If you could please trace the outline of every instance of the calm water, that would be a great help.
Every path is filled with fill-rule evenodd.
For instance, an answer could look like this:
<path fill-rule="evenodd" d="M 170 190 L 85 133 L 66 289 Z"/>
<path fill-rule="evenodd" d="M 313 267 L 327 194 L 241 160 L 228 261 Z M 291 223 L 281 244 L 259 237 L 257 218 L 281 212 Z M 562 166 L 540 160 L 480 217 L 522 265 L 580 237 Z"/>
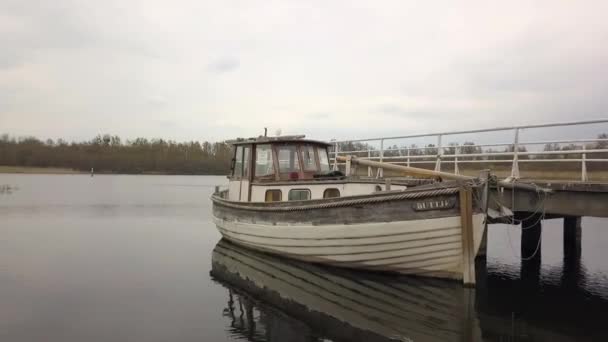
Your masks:
<path fill-rule="evenodd" d="M 496 341 L 608 341 L 608 220 L 588 218 L 583 219 L 583 251 L 581 260 L 563 260 L 561 219 L 544 221 L 541 273 L 534 273 L 535 264 L 520 266 L 518 229 L 491 225 L 486 275 L 480 271 L 477 290 L 465 290 L 455 283 L 412 278 L 396 278 L 320 268 L 253 253 L 225 243 L 217 245 L 220 237 L 210 219 L 210 196 L 214 185 L 225 183 L 225 177 L 164 176 L 4 175 L 0 175 L 0 185 L 7 184 L 18 189 L 0 194 L 0 341 L 342 341 L 357 340 L 374 341 L 473 340 Z"/>

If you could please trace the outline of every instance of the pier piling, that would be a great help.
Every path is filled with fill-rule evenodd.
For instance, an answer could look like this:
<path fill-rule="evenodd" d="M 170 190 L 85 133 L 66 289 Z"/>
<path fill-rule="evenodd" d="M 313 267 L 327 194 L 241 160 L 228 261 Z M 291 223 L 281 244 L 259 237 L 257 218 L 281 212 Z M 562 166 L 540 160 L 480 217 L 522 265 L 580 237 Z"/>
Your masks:
<path fill-rule="evenodd" d="M 542 217 L 537 214 L 535 215 L 529 216 L 522 220 L 521 235 L 521 267 L 520 274 L 522 281 L 526 288 L 533 289 L 539 285 L 541 264 L 542 229 Z"/>
<path fill-rule="evenodd" d="M 582 236 L 581 227 L 581 217 L 572 216 L 564 217 L 563 228 L 563 244 L 564 248 L 562 277 L 561 282 L 561 286 L 565 288 L 576 288 L 579 286 L 579 282 L 584 279 L 584 272 L 582 271 L 581 260 L 581 240 Z"/>
<path fill-rule="evenodd" d="M 580 258 L 581 254 L 581 241 L 582 237 L 581 222 L 581 217 L 569 216 L 565 216 L 563 224 L 563 234 L 564 256 L 567 257 Z"/>
<path fill-rule="evenodd" d="M 521 259 L 528 260 L 536 258 L 540 259 L 540 252 L 542 241 L 542 221 L 540 215 L 533 215 L 522 221 L 521 246 Z"/>

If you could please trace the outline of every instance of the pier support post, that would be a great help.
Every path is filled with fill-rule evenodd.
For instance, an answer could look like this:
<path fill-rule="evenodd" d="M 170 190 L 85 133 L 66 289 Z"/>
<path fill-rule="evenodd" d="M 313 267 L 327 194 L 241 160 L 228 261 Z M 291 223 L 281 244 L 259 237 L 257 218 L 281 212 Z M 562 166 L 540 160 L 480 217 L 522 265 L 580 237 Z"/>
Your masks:
<path fill-rule="evenodd" d="M 540 278 L 541 258 L 542 232 L 542 217 L 539 215 L 534 215 L 522 221 L 521 246 L 521 266 L 520 275 L 523 282 L 528 287 L 535 288 L 539 283 Z"/>
<path fill-rule="evenodd" d="M 522 260 L 527 260 L 537 258 L 540 260 L 540 252 L 542 241 L 542 230 L 541 217 L 538 215 L 534 215 L 522 221 L 521 246 L 521 256 Z"/>
<path fill-rule="evenodd" d="M 563 224 L 563 235 L 564 257 L 580 258 L 581 254 L 581 241 L 582 237 L 581 222 L 581 217 L 565 216 Z"/>
<path fill-rule="evenodd" d="M 486 213 L 488 212 L 489 198 L 489 184 L 490 170 L 483 170 L 480 172 L 479 179 L 486 184 L 482 187 L 481 196 L 481 204 L 483 212 Z M 485 259 L 487 255 L 488 224 L 488 217 L 486 217 L 484 221 L 484 225 L 483 232 L 479 249 L 477 252 L 476 258 L 480 258 Z"/>
<path fill-rule="evenodd" d="M 563 244 L 564 248 L 563 265 L 561 284 L 563 288 L 573 289 L 578 287 L 580 282 L 584 282 L 583 278 L 584 274 L 581 267 L 581 253 L 582 255 L 581 242 L 582 235 L 581 226 L 581 217 L 569 216 L 565 216 L 563 224 Z"/>
<path fill-rule="evenodd" d="M 485 223 L 484 231 L 483 232 L 480 245 L 479 250 L 476 256 L 477 259 L 485 259 L 487 256 L 487 249 L 488 229 L 488 225 L 489 224 Z"/>

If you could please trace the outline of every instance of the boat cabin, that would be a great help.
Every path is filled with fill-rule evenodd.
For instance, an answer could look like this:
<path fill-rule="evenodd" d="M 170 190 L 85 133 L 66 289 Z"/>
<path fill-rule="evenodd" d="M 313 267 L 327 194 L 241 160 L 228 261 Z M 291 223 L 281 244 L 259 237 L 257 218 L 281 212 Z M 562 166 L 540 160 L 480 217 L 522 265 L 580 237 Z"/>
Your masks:
<path fill-rule="evenodd" d="M 348 180 L 340 171 L 331 171 L 328 154 L 328 148 L 330 144 L 320 141 L 306 139 L 302 134 L 298 136 L 262 137 L 227 141 L 234 146 L 229 183 L 228 199 L 232 201 L 261 202 L 289 201 L 319 199 L 367 194 L 384 190 L 384 184 L 377 182 Z"/>

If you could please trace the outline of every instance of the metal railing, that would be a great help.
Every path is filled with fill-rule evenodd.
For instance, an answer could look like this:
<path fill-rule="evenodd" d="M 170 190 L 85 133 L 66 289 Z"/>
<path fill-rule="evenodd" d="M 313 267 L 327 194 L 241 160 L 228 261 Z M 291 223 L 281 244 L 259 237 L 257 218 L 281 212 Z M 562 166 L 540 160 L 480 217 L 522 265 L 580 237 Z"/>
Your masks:
<path fill-rule="evenodd" d="M 510 177 L 515 179 L 520 178 L 519 163 L 564 162 L 581 162 L 581 181 L 588 181 L 587 163 L 600 162 L 608 162 L 608 138 L 572 139 L 568 140 L 520 141 L 520 134 L 522 130 L 567 126 L 577 126 L 608 123 L 608 119 L 592 120 L 530 125 L 448 132 L 432 133 L 350 140 L 332 141 L 334 147 L 330 158 L 333 164 L 333 169 L 337 170 L 340 163 L 334 158 L 338 155 L 358 154 L 360 158 L 407 165 L 435 163 L 435 171 L 440 171 L 442 163 L 454 164 L 454 173 L 460 174 L 459 164 L 474 163 L 512 163 Z M 459 145 L 454 143 L 446 145 L 444 141 L 446 137 L 475 133 L 499 132 L 500 131 L 513 131 L 513 142 Z M 391 141 L 430 137 L 436 139 L 437 144 L 420 147 L 402 147 L 385 149 L 385 143 Z M 567 150 L 526 151 L 525 146 L 534 145 L 547 145 L 549 144 L 582 144 L 573 146 L 577 149 Z M 340 150 L 340 145 L 346 143 L 360 143 L 367 147 L 371 144 L 379 144 L 379 149 L 371 148 L 360 150 Z M 499 151 L 483 152 L 483 148 L 504 146 L 506 151 Z M 376 177 L 383 177 L 383 169 L 378 167 Z M 373 177 L 372 169 L 368 166 L 368 176 Z M 599 156 L 599 158 L 588 158 L 588 155 Z M 434 153 L 418 154 L 429 150 Z M 478 151 L 471 153 L 463 153 L 463 150 L 468 151 Z M 596 144 L 587 146 L 590 142 Z M 575 158 L 565 158 L 571 155 Z"/>

